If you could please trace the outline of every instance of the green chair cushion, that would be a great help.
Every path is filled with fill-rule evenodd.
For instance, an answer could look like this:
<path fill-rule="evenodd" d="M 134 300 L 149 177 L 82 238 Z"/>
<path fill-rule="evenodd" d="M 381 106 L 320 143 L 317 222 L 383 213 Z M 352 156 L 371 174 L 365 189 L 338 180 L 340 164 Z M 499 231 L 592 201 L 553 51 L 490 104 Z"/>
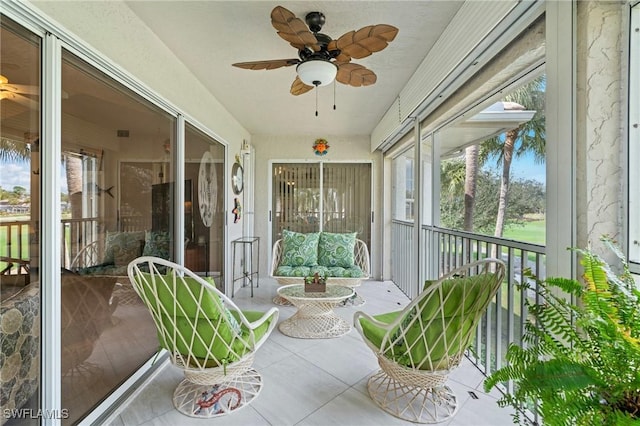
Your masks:
<path fill-rule="evenodd" d="M 327 267 L 318 265 L 310 267 L 306 266 L 299 266 L 295 267 L 289 266 L 279 266 L 275 272 L 275 276 L 286 277 L 303 277 L 312 276 L 317 272 L 319 276 L 324 277 L 349 278 L 362 278 L 364 275 L 360 267 L 356 266 L 352 266 L 351 268 L 335 267 Z"/>
<path fill-rule="evenodd" d="M 242 329 L 235 315 L 226 308 L 218 295 L 203 286 L 192 277 L 184 277 L 184 284 L 181 279 L 176 280 L 176 289 L 168 288 L 156 276 L 156 285 L 151 288 L 143 286 L 145 294 L 151 302 L 158 301 L 161 306 L 161 319 L 164 327 L 171 332 L 165 335 L 158 329 L 158 336 L 161 346 L 166 349 L 184 354 L 192 353 L 196 357 L 207 361 L 208 366 L 216 365 L 209 353 L 218 360 L 233 362 L 239 359 L 250 350 L 246 343 L 247 331 Z M 152 274 L 142 272 L 141 277 L 147 280 L 152 280 Z M 174 317 L 177 331 L 174 343 L 172 321 Z M 174 293 L 176 299 L 180 301 L 178 306 L 174 308 Z M 169 285 L 173 285 L 172 277 L 166 277 Z M 215 285 L 212 278 L 204 279 Z M 245 338 L 236 338 L 238 333 Z"/>
<path fill-rule="evenodd" d="M 337 233 L 321 232 L 318 244 L 318 264 L 323 266 L 334 267 L 351 268 L 354 264 L 354 251 L 356 240 L 356 233 Z"/>
<path fill-rule="evenodd" d="M 342 267 L 327 267 L 327 277 L 348 278 L 360 278 L 364 276 L 364 275 L 360 267 L 354 265 L 348 268 Z"/>
<path fill-rule="evenodd" d="M 275 272 L 275 276 L 292 277 L 305 277 L 310 275 L 311 268 L 307 266 L 282 266 L 282 265 L 277 268 Z"/>
<path fill-rule="evenodd" d="M 384 351 L 385 356 L 407 367 L 429 370 L 449 368 L 449 359 L 468 347 L 474 336 L 471 327 L 476 327 L 475 317 L 482 314 L 493 294 L 487 294 L 488 286 L 483 284 L 494 279 L 493 273 L 469 277 L 448 279 L 442 283 L 438 289 L 419 302 L 417 306 L 405 313 L 400 326 L 389 332 L 390 340 L 388 348 L 381 348 L 382 340 L 386 332 L 361 318 L 361 323 L 366 336 L 371 342 Z M 398 311 L 376 316 L 375 318 L 388 324 L 404 311 Z M 415 318 L 419 311 L 420 318 Z M 425 362 L 428 356 L 429 361 Z"/>
<path fill-rule="evenodd" d="M 367 339 L 372 343 L 378 348 L 380 348 L 382 344 L 382 341 L 386 333 L 385 329 L 380 328 L 364 318 L 360 318 L 360 323 L 362 327 L 363 332 Z M 387 313 L 374 316 L 375 319 L 385 324 L 389 324 L 395 320 L 403 311 L 395 311 Z M 396 332 L 395 329 L 392 334 Z"/>
<path fill-rule="evenodd" d="M 318 265 L 318 249 L 319 233 L 300 233 L 287 230 L 283 230 L 282 255 L 280 265 L 285 266 L 314 266 Z"/>

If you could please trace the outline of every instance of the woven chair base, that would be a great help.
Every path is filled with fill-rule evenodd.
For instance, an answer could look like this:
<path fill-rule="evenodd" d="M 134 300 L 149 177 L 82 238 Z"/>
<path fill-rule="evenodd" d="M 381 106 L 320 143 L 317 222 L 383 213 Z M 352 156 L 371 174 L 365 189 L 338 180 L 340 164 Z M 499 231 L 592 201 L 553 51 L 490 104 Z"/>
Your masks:
<path fill-rule="evenodd" d="M 450 419 L 456 414 L 458 407 L 457 397 L 449 386 L 441 386 L 424 388 L 406 384 L 397 381 L 381 370 L 369 379 L 367 387 L 370 396 L 374 402 L 384 410 L 396 417 L 415 423 L 440 423 Z"/>
<path fill-rule="evenodd" d="M 259 395 L 263 385 L 261 376 L 255 369 L 251 368 L 244 373 L 224 383 L 204 385 L 193 383 L 186 379 L 181 382 L 174 392 L 173 401 L 175 408 L 180 412 L 190 417 L 201 418 L 209 418 L 227 415 L 248 405 Z"/>

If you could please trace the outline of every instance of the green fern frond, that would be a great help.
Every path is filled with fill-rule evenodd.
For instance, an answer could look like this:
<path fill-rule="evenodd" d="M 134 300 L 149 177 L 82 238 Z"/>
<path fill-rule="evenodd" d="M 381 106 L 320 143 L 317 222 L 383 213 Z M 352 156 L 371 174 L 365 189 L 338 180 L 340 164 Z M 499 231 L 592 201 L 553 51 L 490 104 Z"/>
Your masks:
<path fill-rule="evenodd" d="M 538 413 L 548 425 L 639 424 L 640 417 L 640 293 L 629 270 L 624 256 L 611 239 L 603 237 L 603 241 L 615 254 L 622 264 L 613 268 L 592 251 L 575 249 L 583 269 L 582 282 L 565 278 L 551 278 L 541 281 L 528 270 L 523 272 L 524 280 L 518 287 L 526 293 L 535 292 L 537 297 L 525 299 L 528 316 L 521 342 L 527 347 L 510 346 L 506 355 L 506 366 L 491 374 L 483 385 L 487 391 L 500 383 L 514 382 L 514 391 L 500 400 L 500 405 L 509 405 L 517 409 L 526 406 Z M 514 420 L 521 421 L 519 414 Z M 622 271 L 616 275 L 614 269 Z"/>

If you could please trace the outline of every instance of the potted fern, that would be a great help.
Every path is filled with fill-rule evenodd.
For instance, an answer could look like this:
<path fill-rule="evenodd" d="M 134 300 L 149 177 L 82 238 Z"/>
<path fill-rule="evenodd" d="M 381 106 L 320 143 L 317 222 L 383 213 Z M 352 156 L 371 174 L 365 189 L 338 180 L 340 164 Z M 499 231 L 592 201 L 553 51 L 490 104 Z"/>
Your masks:
<path fill-rule="evenodd" d="M 618 273 L 600 257 L 590 250 L 577 250 L 583 270 L 583 282 L 564 278 L 549 278 L 541 283 L 529 273 L 528 277 L 538 283 L 539 304 L 527 303 L 529 316 L 523 337 L 525 348 L 512 344 L 506 354 L 507 365 L 490 375 L 483 385 L 487 391 L 499 384 L 512 380 L 514 384 L 514 393 L 505 395 L 498 403 L 502 406 L 512 406 L 517 410 L 514 419 L 517 423 L 526 424 L 528 420 L 517 412 L 525 407 L 541 416 L 546 425 L 613 425 L 640 424 L 640 294 L 629 271 L 625 257 L 610 238 L 602 237 L 604 244 L 615 253 L 620 262 Z M 531 292 L 530 279 L 520 285 Z"/>

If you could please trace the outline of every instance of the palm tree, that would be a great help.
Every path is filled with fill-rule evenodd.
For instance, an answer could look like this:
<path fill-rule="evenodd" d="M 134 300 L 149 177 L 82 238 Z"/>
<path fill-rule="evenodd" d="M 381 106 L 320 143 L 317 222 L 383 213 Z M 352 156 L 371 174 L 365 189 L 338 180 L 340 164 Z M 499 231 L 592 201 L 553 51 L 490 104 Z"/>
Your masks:
<path fill-rule="evenodd" d="M 466 171 L 464 192 L 465 190 L 464 207 L 464 230 L 471 232 L 473 231 L 473 223 L 475 200 L 477 181 L 477 174 L 479 149 L 478 145 L 472 145 L 465 149 L 465 169 Z"/>
<path fill-rule="evenodd" d="M 498 136 L 483 142 L 480 154 L 480 163 L 484 164 L 490 157 L 497 157 L 497 166 L 502 166 L 501 185 L 499 199 L 499 205 L 494 236 L 502 238 L 507 207 L 510 178 L 510 170 L 513 157 L 520 157 L 526 154 L 533 154 L 535 163 L 541 164 L 545 159 L 546 134 L 545 129 L 545 90 L 546 82 L 545 77 L 541 76 L 527 84 L 522 86 L 505 97 L 505 110 L 536 110 L 532 119 L 505 133 L 504 137 Z"/>
<path fill-rule="evenodd" d="M 18 161 L 25 162 L 30 159 L 31 149 L 29 144 L 4 137 L 0 138 L 0 161 Z"/>

